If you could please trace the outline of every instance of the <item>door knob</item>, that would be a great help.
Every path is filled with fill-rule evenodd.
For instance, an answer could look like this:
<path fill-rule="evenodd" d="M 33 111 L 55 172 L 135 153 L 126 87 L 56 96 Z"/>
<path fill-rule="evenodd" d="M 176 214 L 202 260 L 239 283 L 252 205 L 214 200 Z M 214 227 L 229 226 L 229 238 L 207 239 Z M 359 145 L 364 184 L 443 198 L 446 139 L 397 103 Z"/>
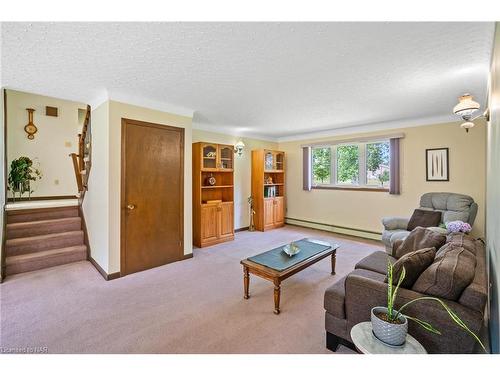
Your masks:
<path fill-rule="evenodd" d="M 133 204 L 128 204 L 127 207 L 128 210 L 133 210 L 137 207 Z"/>

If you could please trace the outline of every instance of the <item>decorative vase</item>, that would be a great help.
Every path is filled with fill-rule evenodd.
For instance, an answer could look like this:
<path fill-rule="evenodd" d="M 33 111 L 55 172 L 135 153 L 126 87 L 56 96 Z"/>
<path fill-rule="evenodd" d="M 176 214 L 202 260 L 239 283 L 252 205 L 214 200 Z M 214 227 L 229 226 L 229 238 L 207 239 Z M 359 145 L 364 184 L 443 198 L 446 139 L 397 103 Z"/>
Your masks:
<path fill-rule="evenodd" d="M 251 213 L 250 214 L 250 220 L 249 231 L 252 232 L 255 230 L 254 219 L 254 215 L 255 211 L 251 208 L 250 209 Z"/>
<path fill-rule="evenodd" d="M 377 313 L 387 314 L 388 309 L 385 307 L 374 307 L 371 311 L 371 320 L 373 333 L 377 339 L 390 346 L 401 346 L 405 343 L 408 330 L 408 320 L 402 315 L 398 316 L 399 323 L 391 323 L 378 317 Z"/>

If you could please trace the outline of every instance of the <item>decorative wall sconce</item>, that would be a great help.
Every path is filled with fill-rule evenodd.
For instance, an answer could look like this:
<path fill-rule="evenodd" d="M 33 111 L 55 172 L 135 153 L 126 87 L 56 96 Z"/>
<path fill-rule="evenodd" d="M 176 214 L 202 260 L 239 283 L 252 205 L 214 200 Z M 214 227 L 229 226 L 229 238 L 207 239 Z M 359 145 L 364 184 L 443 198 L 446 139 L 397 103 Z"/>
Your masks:
<path fill-rule="evenodd" d="M 33 113 L 35 110 L 31 108 L 27 108 L 29 121 L 27 125 L 25 125 L 24 129 L 27 134 L 28 134 L 27 137 L 28 139 L 32 140 L 34 139 L 34 135 L 37 131 L 38 130 L 34 123 L 33 122 Z"/>
<path fill-rule="evenodd" d="M 489 112 L 487 108 L 482 114 L 475 117 L 472 117 L 473 114 L 480 109 L 480 104 L 474 101 L 472 95 L 466 93 L 458 98 L 459 102 L 453 109 L 454 114 L 460 116 L 465 122 L 460 126 L 468 132 L 470 128 L 474 127 L 475 125 L 473 121 L 479 118 L 485 118 L 487 121 L 489 118 Z"/>
<path fill-rule="evenodd" d="M 241 156 L 244 148 L 245 146 L 245 145 L 240 139 L 234 146 L 234 152 L 239 156 Z"/>

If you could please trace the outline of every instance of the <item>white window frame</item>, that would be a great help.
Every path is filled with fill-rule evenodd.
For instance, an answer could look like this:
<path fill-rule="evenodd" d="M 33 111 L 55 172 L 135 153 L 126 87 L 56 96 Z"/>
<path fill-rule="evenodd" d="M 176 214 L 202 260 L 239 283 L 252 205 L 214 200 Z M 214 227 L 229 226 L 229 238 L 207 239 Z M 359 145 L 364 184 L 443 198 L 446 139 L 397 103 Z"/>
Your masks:
<path fill-rule="evenodd" d="M 329 144 L 312 146 L 312 151 L 316 148 L 330 148 L 331 150 L 332 159 L 330 164 L 331 166 L 330 183 L 326 184 L 314 183 L 313 162 L 311 157 L 311 165 L 310 172 L 311 174 L 312 188 L 352 189 L 360 189 L 389 190 L 390 180 L 386 186 L 374 185 L 367 185 L 366 154 L 367 156 L 366 148 L 367 144 L 389 142 L 389 139 L 379 139 L 377 140 L 373 140 L 361 142 L 347 142 L 328 145 Z M 348 146 L 350 145 L 354 145 L 358 146 L 358 176 L 359 176 L 357 184 L 342 184 L 337 182 L 337 146 Z"/>

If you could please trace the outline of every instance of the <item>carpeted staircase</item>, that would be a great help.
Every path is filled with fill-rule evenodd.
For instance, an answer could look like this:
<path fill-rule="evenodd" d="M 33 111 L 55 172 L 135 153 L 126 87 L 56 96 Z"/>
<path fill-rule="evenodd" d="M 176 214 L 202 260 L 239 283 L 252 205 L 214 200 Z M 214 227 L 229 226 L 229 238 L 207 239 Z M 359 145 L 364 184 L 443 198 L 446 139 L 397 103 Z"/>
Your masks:
<path fill-rule="evenodd" d="M 84 242 L 84 234 L 77 206 L 7 211 L 6 240 L 5 246 L 6 252 L 6 276 L 55 266 L 87 259 L 87 247 Z"/>

